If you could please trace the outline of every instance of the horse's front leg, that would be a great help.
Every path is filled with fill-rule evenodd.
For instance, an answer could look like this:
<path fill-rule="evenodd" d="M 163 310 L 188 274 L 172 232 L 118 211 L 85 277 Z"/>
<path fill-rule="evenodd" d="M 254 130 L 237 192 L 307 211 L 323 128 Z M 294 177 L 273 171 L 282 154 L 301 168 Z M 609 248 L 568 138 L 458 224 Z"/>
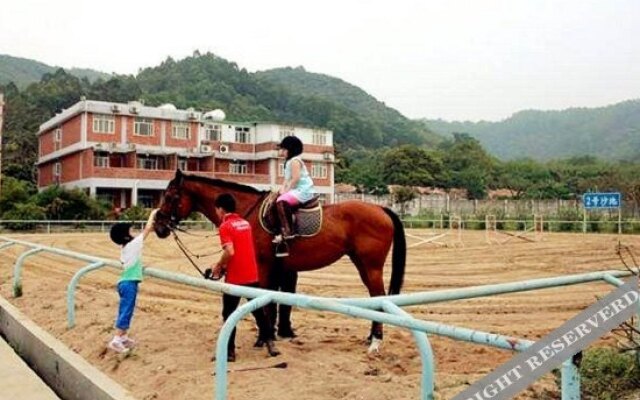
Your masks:
<path fill-rule="evenodd" d="M 292 307 L 284 304 L 279 304 L 279 314 L 277 334 L 281 337 L 286 338 L 293 338 L 296 336 L 292 328 L 291 321 L 291 313 Z M 280 274 L 280 290 L 284 292 L 295 293 L 297 285 L 298 275 L 298 271 L 289 271 L 283 269 Z"/>

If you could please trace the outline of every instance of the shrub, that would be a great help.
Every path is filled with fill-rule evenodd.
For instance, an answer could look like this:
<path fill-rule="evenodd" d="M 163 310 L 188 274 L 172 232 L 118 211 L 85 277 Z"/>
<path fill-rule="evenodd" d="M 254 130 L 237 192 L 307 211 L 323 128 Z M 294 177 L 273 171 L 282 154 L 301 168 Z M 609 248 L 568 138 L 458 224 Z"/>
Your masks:
<path fill-rule="evenodd" d="M 583 395 L 585 399 L 611 400 L 623 398 L 627 394 L 635 389 L 636 391 L 640 386 L 640 366 L 635 355 L 628 353 L 622 353 L 615 349 L 607 348 L 595 348 L 585 352 L 580 368 Z"/>
<path fill-rule="evenodd" d="M 26 203 L 22 204 L 14 204 L 14 208 L 2 214 L 2 219 L 7 220 L 24 220 L 28 221 L 35 220 L 45 220 L 46 216 L 44 208 L 40 207 L 33 203 Z M 35 229 L 36 223 L 22 222 L 6 223 L 7 228 L 14 230 L 31 230 Z"/>

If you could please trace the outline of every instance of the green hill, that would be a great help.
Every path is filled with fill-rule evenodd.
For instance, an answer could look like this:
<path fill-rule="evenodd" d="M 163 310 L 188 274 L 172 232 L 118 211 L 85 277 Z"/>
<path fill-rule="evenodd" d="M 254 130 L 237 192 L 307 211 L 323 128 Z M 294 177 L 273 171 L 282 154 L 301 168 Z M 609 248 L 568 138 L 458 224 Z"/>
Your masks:
<path fill-rule="evenodd" d="M 195 107 L 203 109 L 223 108 L 231 120 L 275 121 L 297 123 L 331 129 L 335 132 L 336 143 L 341 146 L 350 147 L 377 148 L 386 145 L 413 144 L 420 145 L 437 143 L 442 139 L 431 133 L 422 125 L 409 120 L 396 111 L 385 106 L 361 90 L 338 79 L 289 68 L 252 74 L 233 63 L 212 54 L 196 55 L 177 61 L 169 58 L 159 66 L 142 70 L 136 78 L 145 99 L 151 104 L 157 105 L 166 102 L 173 102 L 179 107 Z M 304 85 L 305 80 L 328 82 L 330 88 L 325 91 L 314 89 L 314 85 Z M 349 93 L 349 102 L 343 98 L 345 91 Z"/>
<path fill-rule="evenodd" d="M 32 83 L 37 82 L 47 73 L 52 73 L 60 67 L 50 66 L 46 64 L 33 60 L 5 55 L 0 55 L 0 86 L 12 82 L 19 88 L 23 88 Z M 78 78 L 86 78 L 90 81 L 95 81 L 100 78 L 107 79 L 112 76 L 109 74 L 89 69 L 77 68 L 72 68 L 67 71 Z"/>
<path fill-rule="evenodd" d="M 255 73 L 259 80 L 281 86 L 295 94 L 303 96 L 314 96 L 340 105 L 355 113 L 361 117 L 374 123 L 385 144 L 394 145 L 401 143 L 408 143 L 419 144 L 424 143 L 435 144 L 441 141 L 442 137 L 433 133 L 420 124 L 408 119 L 396 110 L 386 106 L 383 102 L 379 101 L 361 89 L 340 79 L 322 74 L 308 72 L 302 67 L 292 68 L 288 67 L 269 70 Z"/>
<path fill-rule="evenodd" d="M 585 155 L 589 155 L 610 160 L 634 160 L 640 158 L 640 100 L 631 100 L 608 106 L 597 108 L 575 108 L 559 111 L 522 111 L 500 122 L 449 122 L 441 120 L 423 120 L 424 125 L 438 134 L 447 135 L 456 132 L 465 132 L 478 139 L 489 152 L 503 159 L 511 159 L 528 157 L 540 160 L 545 160 Z"/>

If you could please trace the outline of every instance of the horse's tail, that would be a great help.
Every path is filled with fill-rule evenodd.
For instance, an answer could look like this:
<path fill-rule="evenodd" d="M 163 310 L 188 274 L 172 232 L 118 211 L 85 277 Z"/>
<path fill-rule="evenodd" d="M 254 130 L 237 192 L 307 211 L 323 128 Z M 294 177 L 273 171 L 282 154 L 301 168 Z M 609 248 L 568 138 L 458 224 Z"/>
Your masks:
<path fill-rule="evenodd" d="M 384 212 L 390 217 L 393 223 L 394 229 L 392 261 L 392 270 L 390 283 L 388 293 L 390 295 L 399 294 L 403 284 L 404 278 L 406 259 L 406 241 L 403 224 L 397 214 L 387 207 L 383 207 Z"/>

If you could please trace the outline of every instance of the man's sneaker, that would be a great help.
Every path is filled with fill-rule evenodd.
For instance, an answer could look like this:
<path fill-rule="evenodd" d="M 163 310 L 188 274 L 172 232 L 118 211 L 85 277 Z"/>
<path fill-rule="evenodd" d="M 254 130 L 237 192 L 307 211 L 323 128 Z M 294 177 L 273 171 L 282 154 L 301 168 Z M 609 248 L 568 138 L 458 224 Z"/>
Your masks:
<path fill-rule="evenodd" d="M 107 347 L 112 350 L 118 353 L 125 353 L 129 352 L 129 348 L 125 347 L 125 345 L 120 341 L 114 339 L 109 342 L 109 343 Z"/>
<path fill-rule="evenodd" d="M 126 337 L 122 339 L 122 343 L 126 348 L 130 349 L 136 346 L 136 341 L 128 337 Z"/>

